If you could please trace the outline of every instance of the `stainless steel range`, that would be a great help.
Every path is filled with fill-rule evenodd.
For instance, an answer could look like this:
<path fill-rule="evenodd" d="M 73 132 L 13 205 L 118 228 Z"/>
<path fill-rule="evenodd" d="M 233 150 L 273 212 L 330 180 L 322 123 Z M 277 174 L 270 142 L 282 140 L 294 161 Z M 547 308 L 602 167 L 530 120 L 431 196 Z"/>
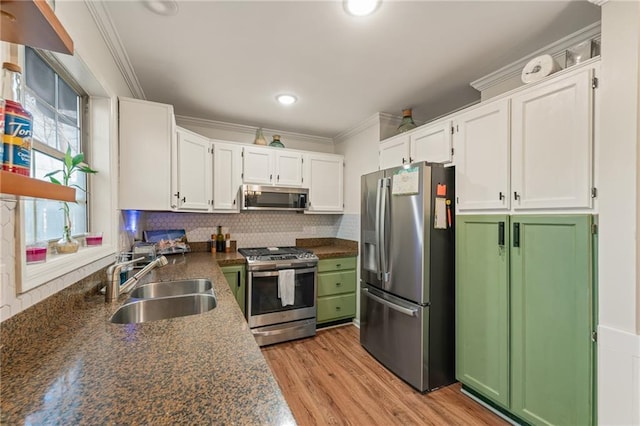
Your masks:
<path fill-rule="evenodd" d="M 257 342 L 261 346 L 316 335 L 316 297 L 318 257 L 309 250 L 296 247 L 268 247 L 266 248 L 242 248 L 238 250 L 247 260 L 247 320 Z"/>

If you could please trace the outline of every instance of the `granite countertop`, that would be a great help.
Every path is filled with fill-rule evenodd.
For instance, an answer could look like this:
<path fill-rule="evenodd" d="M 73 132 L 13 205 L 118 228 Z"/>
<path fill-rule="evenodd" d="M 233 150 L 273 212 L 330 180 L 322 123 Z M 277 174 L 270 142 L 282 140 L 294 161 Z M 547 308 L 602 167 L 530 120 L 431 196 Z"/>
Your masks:
<path fill-rule="evenodd" d="M 204 314 L 138 324 L 119 325 L 110 323 L 109 318 L 122 303 L 106 304 L 101 294 L 82 295 L 72 306 L 56 314 L 55 320 L 45 324 L 38 317 L 19 314 L 3 324 L 1 387 L 1 422 L 11 424 L 178 424 L 296 424 L 292 414 L 215 260 L 219 259 L 222 265 L 239 261 L 235 253 L 228 254 L 193 253 L 169 259 L 171 263 L 148 274 L 143 281 L 207 277 L 212 279 L 218 303 L 216 308 Z"/>
<path fill-rule="evenodd" d="M 353 257 L 358 255 L 358 245 L 357 241 L 335 238 L 305 238 L 303 239 L 296 239 L 296 246 L 310 249 L 317 255 L 319 259 L 323 259 L 345 257 Z"/>

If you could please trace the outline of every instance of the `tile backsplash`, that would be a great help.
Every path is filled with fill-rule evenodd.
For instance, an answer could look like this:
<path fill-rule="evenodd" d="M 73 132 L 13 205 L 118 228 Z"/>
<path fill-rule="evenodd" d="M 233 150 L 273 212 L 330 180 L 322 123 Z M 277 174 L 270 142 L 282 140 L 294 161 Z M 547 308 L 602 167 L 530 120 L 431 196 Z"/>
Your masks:
<path fill-rule="evenodd" d="M 237 240 L 237 247 L 290 246 L 295 245 L 295 238 L 330 237 L 338 237 L 342 228 L 345 235 L 353 235 L 349 224 L 343 225 L 343 217 L 352 215 L 308 215 L 291 212 L 268 212 L 245 212 L 238 214 L 212 214 L 157 212 L 145 212 L 140 215 L 139 229 L 146 230 L 175 229 L 185 229 L 188 241 L 208 241 L 219 225 L 228 228 L 232 240 Z"/>

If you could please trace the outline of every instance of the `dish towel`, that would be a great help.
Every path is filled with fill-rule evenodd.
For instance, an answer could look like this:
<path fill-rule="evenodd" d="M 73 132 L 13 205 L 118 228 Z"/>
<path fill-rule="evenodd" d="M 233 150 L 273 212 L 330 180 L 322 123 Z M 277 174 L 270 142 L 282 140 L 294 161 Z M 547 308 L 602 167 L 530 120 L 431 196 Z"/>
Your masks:
<path fill-rule="evenodd" d="M 295 271 L 292 269 L 288 269 L 284 270 L 280 270 L 278 278 L 278 293 L 283 307 L 289 305 L 293 305 L 295 298 Z"/>

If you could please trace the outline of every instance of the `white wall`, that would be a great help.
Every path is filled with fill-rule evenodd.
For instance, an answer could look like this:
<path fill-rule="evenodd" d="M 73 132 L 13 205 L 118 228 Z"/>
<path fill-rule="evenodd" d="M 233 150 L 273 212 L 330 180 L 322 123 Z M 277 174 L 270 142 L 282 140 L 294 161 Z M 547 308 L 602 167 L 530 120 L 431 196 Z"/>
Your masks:
<path fill-rule="evenodd" d="M 640 43 L 640 2 L 608 1 L 602 7 L 602 55 L 600 88 L 595 94 L 599 97 L 601 113 L 599 135 L 602 148 L 597 160 L 600 172 L 599 203 L 599 276 L 598 377 L 598 420 L 601 425 L 618 424 L 623 425 L 640 424 L 640 338 L 637 323 L 640 312 L 638 304 L 638 200 L 638 147 L 639 137 L 638 126 L 640 91 L 640 69 L 639 65 Z"/>
<path fill-rule="evenodd" d="M 254 127 L 201 119 L 180 116 L 176 116 L 176 124 L 206 137 L 216 139 L 247 144 L 252 144 L 255 138 L 256 130 Z M 271 142 L 273 134 L 279 134 L 282 142 L 286 148 L 318 152 L 333 153 L 334 151 L 333 139 L 271 129 L 263 129 L 263 133 L 267 142 Z"/>

